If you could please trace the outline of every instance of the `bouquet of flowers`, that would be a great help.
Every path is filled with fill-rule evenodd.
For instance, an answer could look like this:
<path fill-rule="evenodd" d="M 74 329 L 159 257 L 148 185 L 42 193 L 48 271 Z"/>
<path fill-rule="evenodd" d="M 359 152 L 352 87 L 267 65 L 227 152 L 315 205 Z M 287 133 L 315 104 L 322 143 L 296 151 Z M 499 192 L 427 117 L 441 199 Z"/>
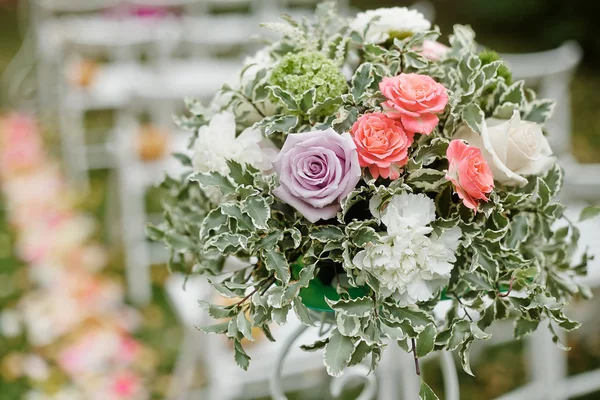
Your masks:
<path fill-rule="evenodd" d="M 308 326 L 325 317 L 333 326 L 327 336 L 304 349 L 324 349 L 324 362 L 329 374 L 337 376 L 347 367 L 367 360 L 375 368 L 387 343 L 396 343 L 419 358 L 435 350 L 459 351 L 464 369 L 470 373 L 468 353 L 472 342 L 490 337 L 485 331 L 495 320 L 513 319 L 515 338 L 534 331 L 542 321 L 550 321 L 548 328 L 576 329 L 579 325 L 562 313 L 573 295 L 590 293 L 573 278 L 586 273 L 586 257 L 575 266 L 572 262 L 579 234 L 572 222 L 555 227 L 565 208 L 556 200 L 563 178 L 543 131 L 554 105 L 511 77 L 511 72 L 495 52 L 479 50 L 470 27 L 456 25 L 447 46 L 438 41 L 439 30 L 417 12 L 402 7 L 363 12 L 350 22 L 338 16 L 332 4 L 321 4 L 313 21 L 296 21 L 284 16 L 285 23 L 263 24 L 283 36 L 248 59 L 237 77 L 225 85 L 208 107 L 188 99 L 190 115 L 178 118 L 180 125 L 194 132 L 189 155 L 176 155 L 189 170 L 183 177 L 165 179 L 164 224 L 149 227 L 150 236 L 171 248 L 171 269 L 207 275 L 218 294 L 238 300 L 228 306 L 200 303 L 219 322 L 202 330 L 227 335 L 234 343 L 236 362 L 246 370 L 250 361 L 241 344 L 244 338 L 252 340 L 252 328 L 260 328 L 271 340 L 270 323 L 284 324 L 291 310 Z M 231 256 L 247 262 L 240 268 L 228 270 L 225 262 Z M 434 318 L 434 307 L 445 304 L 444 320 Z M 422 396 L 432 392 L 423 382 Z"/>

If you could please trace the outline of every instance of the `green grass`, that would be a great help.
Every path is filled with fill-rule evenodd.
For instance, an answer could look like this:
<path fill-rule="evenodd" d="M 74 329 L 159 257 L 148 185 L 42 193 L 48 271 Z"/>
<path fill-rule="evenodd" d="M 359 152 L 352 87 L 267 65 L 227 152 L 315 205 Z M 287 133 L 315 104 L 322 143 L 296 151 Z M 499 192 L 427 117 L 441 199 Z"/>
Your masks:
<path fill-rule="evenodd" d="M 16 8 L 11 6 L 2 6 L 0 1 L 0 74 L 2 74 L 18 50 L 20 45 L 21 39 L 18 29 Z M 2 96 L 0 96 L 0 112 L 4 108 Z"/>
<path fill-rule="evenodd" d="M 13 251 L 13 238 L 7 227 L 4 211 L 0 202 L 0 311 L 6 308 L 11 308 L 15 306 L 23 291 L 27 289 L 28 283 L 21 264 L 17 259 Z M 15 354 L 27 348 L 27 343 L 24 336 L 20 335 L 14 338 L 7 338 L 0 334 L 0 400 L 11 400 L 20 398 L 28 386 L 26 380 L 22 378 L 16 378 L 10 371 L 9 362 L 11 358 L 5 358 L 10 354 Z"/>

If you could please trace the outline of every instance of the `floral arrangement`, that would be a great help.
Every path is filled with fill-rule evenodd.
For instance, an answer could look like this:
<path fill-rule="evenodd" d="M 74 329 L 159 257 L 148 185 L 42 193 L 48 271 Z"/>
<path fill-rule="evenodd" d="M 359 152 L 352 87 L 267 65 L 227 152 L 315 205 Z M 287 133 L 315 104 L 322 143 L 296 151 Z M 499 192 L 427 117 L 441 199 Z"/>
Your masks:
<path fill-rule="evenodd" d="M 479 49 L 470 27 L 456 25 L 447 46 L 438 41 L 441 32 L 419 13 L 402 7 L 363 12 L 350 22 L 338 16 L 333 6 L 326 3 L 317 8 L 315 19 L 263 24 L 283 36 L 248 59 L 238 75 L 225 85 L 208 107 L 188 99 L 190 115 L 178 118 L 178 123 L 193 132 L 189 155 L 176 155 L 190 171 L 179 178 L 167 178 L 162 185 L 166 194 L 164 224 L 148 227 L 152 238 L 164 241 L 171 251 L 170 269 L 207 275 L 219 295 L 242 299 L 228 306 L 200 303 L 219 322 L 202 330 L 226 335 L 234 342 L 235 360 L 245 370 L 251 362 L 242 345 L 242 339 L 253 340 L 252 329 L 259 327 L 271 340 L 270 323 L 284 324 L 291 310 L 308 326 L 327 320 L 334 326 L 327 335 L 304 350 L 324 349 L 324 362 L 329 374 L 339 376 L 344 368 L 367 360 L 375 369 L 385 346 L 395 342 L 417 359 L 435 350 L 458 351 L 464 370 L 471 374 L 468 355 L 472 342 L 490 337 L 486 330 L 495 320 L 513 319 L 515 338 L 521 338 L 542 324 L 570 331 L 580 326 L 562 313 L 574 295 L 589 296 L 589 290 L 577 284 L 575 277 L 586 273 L 586 259 L 572 261 L 579 234 L 573 222 L 558 230 L 554 225 L 565 209 L 557 200 L 563 177 L 544 134 L 543 124 L 551 117 L 554 101 L 540 98 L 521 81 L 513 81 L 510 70 L 495 52 Z M 228 269 L 229 256 L 247 262 L 242 268 Z M 426 383 L 422 384 L 421 397 L 436 398 Z M 446 310 L 441 319 L 434 318 L 439 305 Z"/>
<path fill-rule="evenodd" d="M 151 398 L 146 386 L 154 371 L 155 357 L 152 351 L 132 336 L 141 318 L 136 312 L 125 305 L 122 285 L 101 273 L 108 260 L 105 249 L 93 240 L 95 229 L 94 220 L 75 211 L 75 200 L 58 169 L 46 155 L 40 132 L 33 118 L 18 114 L 11 114 L 0 120 L 0 180 L 7 220 L 14 235 L 16 254 L 24 263 L 28 283 L 22 296 L 12 296 L 0 311 L 0 334 L 10 347 L 0 352 L 2 380 L 10 381 L 21 379 L 26 381 L 27 392 L 21 398 L 40 400 L 49 399 L 95 399 L 110 400 Z"/>

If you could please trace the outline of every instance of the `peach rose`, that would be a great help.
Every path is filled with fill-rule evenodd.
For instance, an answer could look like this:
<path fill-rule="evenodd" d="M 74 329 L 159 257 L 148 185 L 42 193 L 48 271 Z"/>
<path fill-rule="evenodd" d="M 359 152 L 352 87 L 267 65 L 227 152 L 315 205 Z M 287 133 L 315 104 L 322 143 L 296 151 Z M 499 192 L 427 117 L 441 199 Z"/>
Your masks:
<path fill-rule="evenodd" d="M 403 73 L 395 77 L 387 77 L 383 79 L 379 86 L 384 96 L 388 99 L 382 105 L 390 117 L 400 119 L 406 131 L 415 133 L 430 134 L 438 124 L 439 119 L 435 114 L 443 112 L 448 102 L 448 95 L 445 88 L 430 77 L 425 75 Z"/>
<path fill-rule="evenodd" d="M 494 182 L 492 173 L 487 163 L 480 150 L 476 147 L 467 145 L 462 140 L 453 140 L 450 144 L 447 151 L 447 156 L 449 163 L 449 167 L 445 178 L 452 182 L 458 195 L 462 199 L 465 206 L 476 211 L 480 200 L 487 201 L 489 200 L 487 196 L 494 188 Z"/>
<path fill-rule="evenodd" d="M 382 113 L 370 113 L 361 116 L 355 123 L 350 131 L 357 148 L 360 167 L 368 167 L 372 176 L 376 179 L 380 176 L 394 180 L 399 178 L 400 174 L 400 167 L 406 165 L 408 158 L 408 149 L 413 144 L 414 133 L 408 133 L 404 130 L 400 121 L 390 118 Z"/>

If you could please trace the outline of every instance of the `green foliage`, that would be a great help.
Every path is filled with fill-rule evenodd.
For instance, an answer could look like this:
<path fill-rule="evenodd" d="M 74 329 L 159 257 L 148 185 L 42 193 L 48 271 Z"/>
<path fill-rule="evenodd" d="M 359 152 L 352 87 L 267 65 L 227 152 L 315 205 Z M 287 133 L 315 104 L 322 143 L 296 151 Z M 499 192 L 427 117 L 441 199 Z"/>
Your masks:
<path fill-rule="evenodd" d="M 419 396 L 420 400 L 439 400 L 438 396 L 434 393 L 432 389 L 423 381 L 421 381 Z"/>

